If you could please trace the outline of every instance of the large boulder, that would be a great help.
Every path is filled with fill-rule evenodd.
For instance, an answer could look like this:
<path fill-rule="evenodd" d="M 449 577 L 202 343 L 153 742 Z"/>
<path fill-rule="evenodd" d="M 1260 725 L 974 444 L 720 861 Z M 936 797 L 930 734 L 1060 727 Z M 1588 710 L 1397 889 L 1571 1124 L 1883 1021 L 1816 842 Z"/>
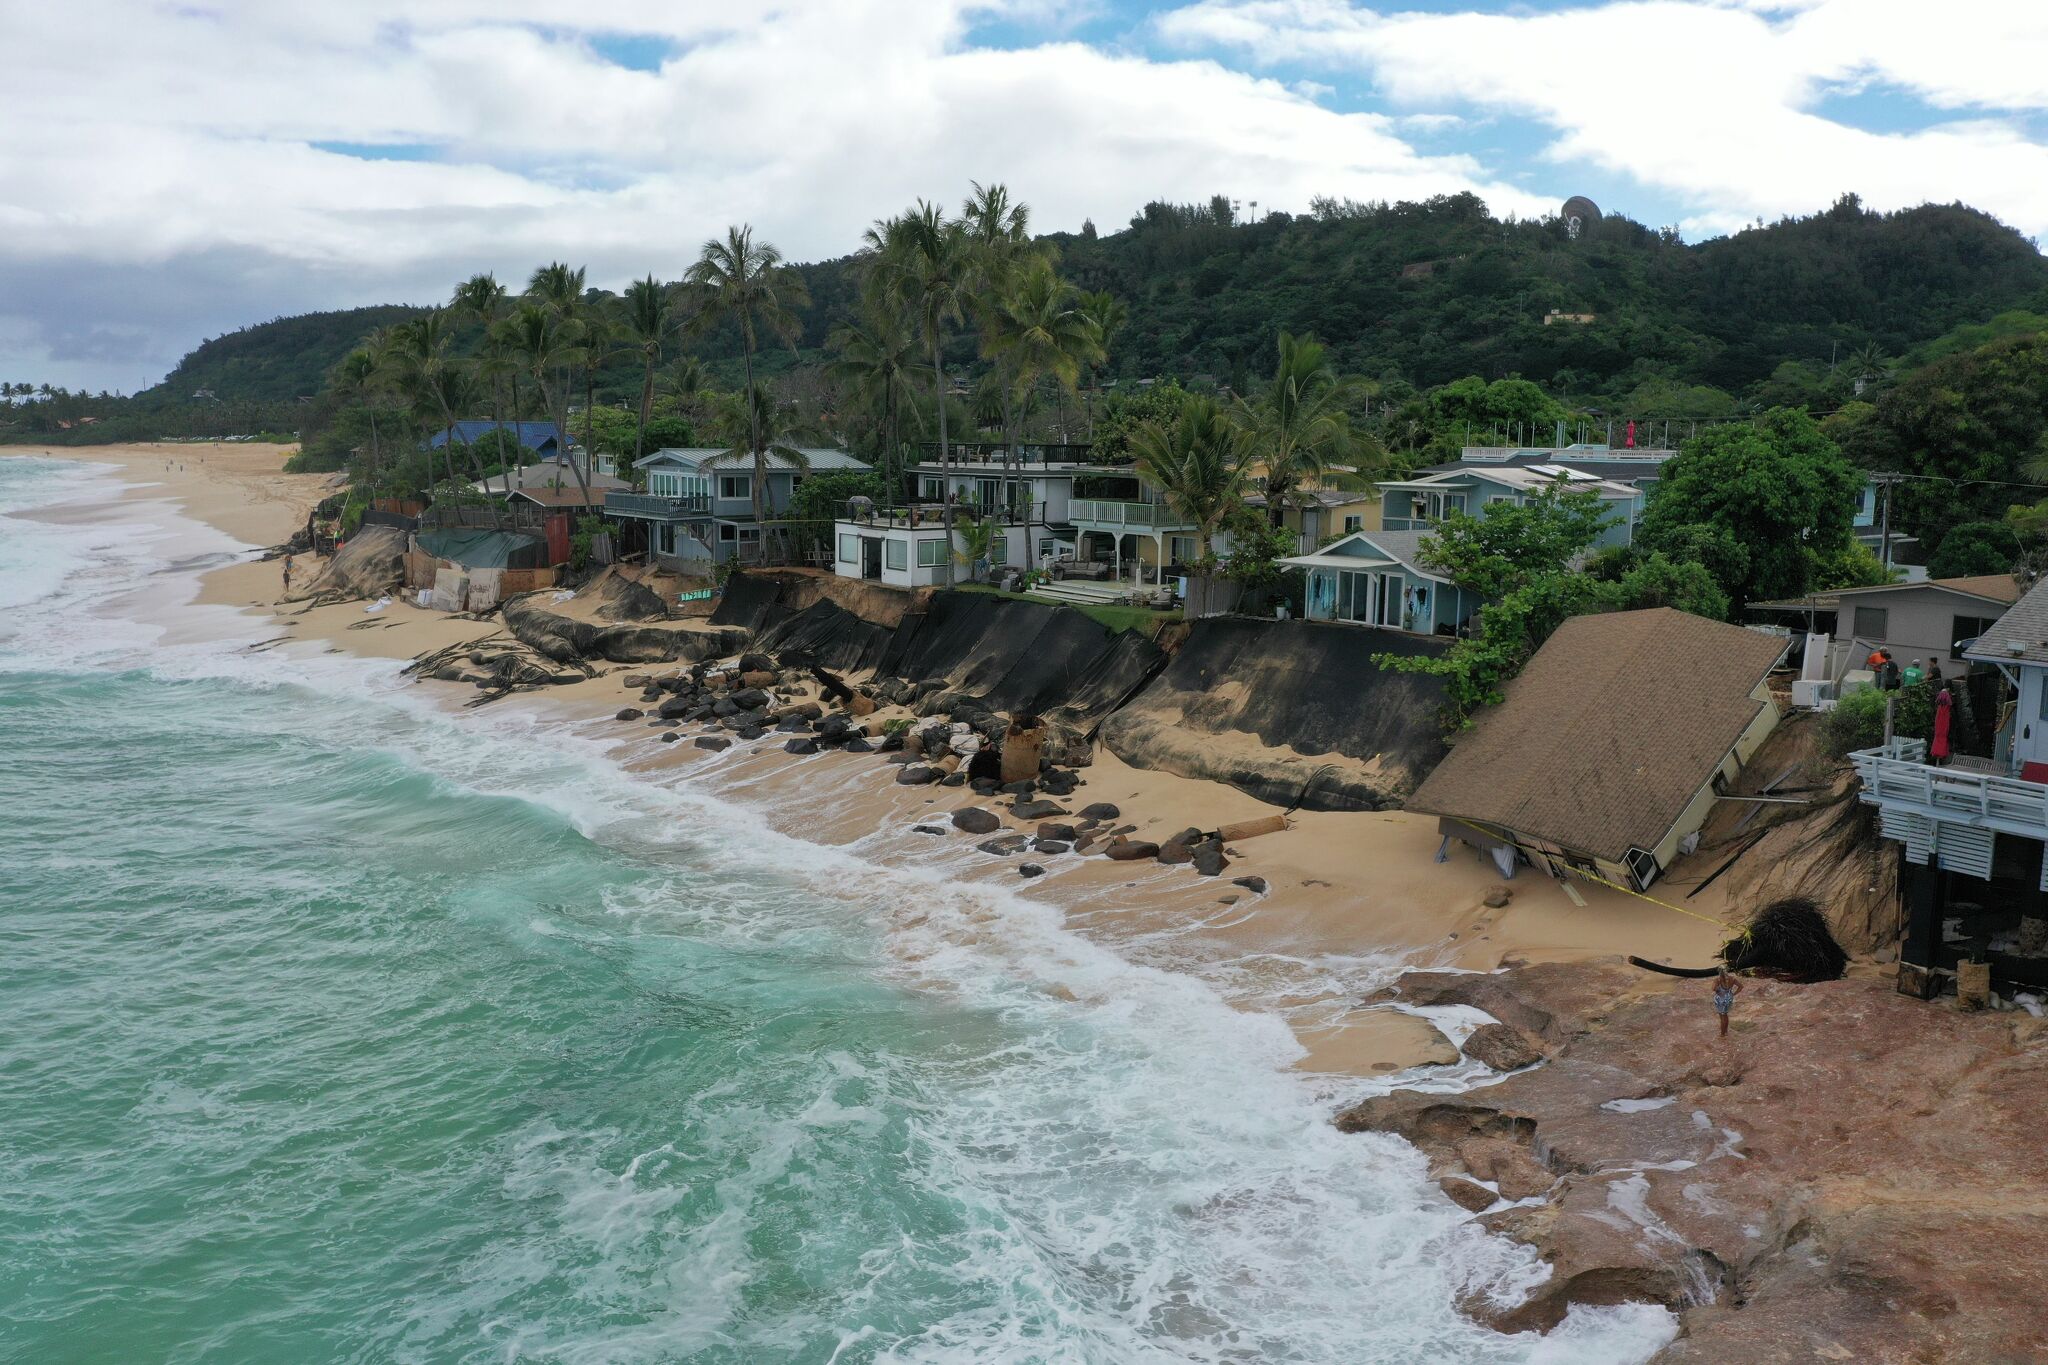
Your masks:
<path fill-rule="evenodd" d="M 1498 1071 L 1515 1071 L 1543 1060 L 1547 1054 L 1519 1030 L 1507 1024 L 1496 1022 L 1481 1026 L 1465 1041 L 1464 1050 L 1466 1055 Z"/>
<path fill-rule="evenodd" d="M 967 807 L 953 812 L 951 819 L 954 827 L 966 833 L 980 835 L 993 833 L 1001 827 L 1000 818 L 992 812 L 974 807 Z"/>

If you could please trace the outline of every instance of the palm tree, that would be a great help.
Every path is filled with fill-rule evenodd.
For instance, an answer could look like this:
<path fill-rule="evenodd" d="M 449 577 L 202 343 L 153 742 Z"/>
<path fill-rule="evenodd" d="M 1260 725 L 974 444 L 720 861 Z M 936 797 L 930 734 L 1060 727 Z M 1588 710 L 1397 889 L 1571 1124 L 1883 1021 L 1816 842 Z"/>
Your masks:
<path fill-rule="evenodd" d="M 1214 534 L 1229 513 L 1241 503 L 1253 447 L 1250 436 L 1207 394 L 1189 394 L 1169 420 L 1144 424 L 1130 435 L 1137 475 L 1159 490 L 1170 510 L 1197 529 L 1201 560 L 1211 559 Z"/>
<path fill-rule="evenodd" d="M 671 321 L 670 293 L 650 275 L 629 285 L 624 298 L 624 315 L 627 335 L 643 360 L 643 385 L 639 406 L 634 459 L 636 463 L 645 453 L 645 429 L 648 423 L 654 394 L 655 372 L 661 358 L 663 343 Z"/>
<path fill-rule="evenodd" d="M 455 473 L 453 459 L 456 436 L 457 412 L 467 407 L 475 398 L 475 377 L 473 367 L 449 356 L 455 326 L 450 310 L 436 309 L 397 327 L 394 332 L 395 360 L 401 382 L 425 426 L 438 414 L 446 439 L 443 449 L 444 463 L 452 494 L 460 482 Z M 473 479 L 481 481 L 473 451 L 464 446 Z M 497 504 L 493 503 L 493 525 L 501 524 Z"/>
<path fill-rule="evenodd" d="M 564 317 L 555 307 L 541 303 L 526 303 L 504 322 L 507 344 L 532 375 L 550 419 L 561 439 L 566 439 L 567 374 L 579 355 L 580 324 Z M 585 506 L 589 505 L 589 484 L 582 462 L 573 459 L 568 462 L 578 482 Z"/>
<path fill-rule="evenodd" d="M 1107 290 L 1082 295 L 1079 306 L 1095 326 L 1099 345 L 1106 356 L 1116 335 L 1128 322 L 1129 313 L 1127 305 Z M 1089 435 L 1092 440 L 1092 406 L 1088 411 L 1090 426 Z M 1063 435 L 1065 430 L 1064 414 L 1062 409 L 1061 424 Z M 1092 376 L 1093 365 L 1088 369 Z"/>
<path fill-rule="evenodd" d="M 366 346 L 350 352 L 340 363 L 335 372 L 336 385 L 344 395 L 364 405 L 369 419 L 371 435 L 371 454 L 365 481 L 374 485 L 377 462 L 378 436 L 374 403 L 372 397 L 379 375 L 378 361 Z M 7 395 L 11 398 L 11 386 L 7 386 Z"/>
<path fill-rule="evenodd" d="M 1035 249 L 1029 239 L 1029 206 L 1013 201 L 1004 185 L 971 183 L 971 194 L 962 207 L 961 222 L 967 238 L 972 271 L 970 305 L 980 331 L 983 355 L 994 360 L 990 347 L 991 335 L 1000 329 L 1000 315 L 1005 299 L 1031 261 L 1045 261 L 1049 253 Z M 998 361 L 996 393 L 1001 407 L 999 419 L 1004 437 L 1004 503 L 1012 501 L 1012 473 L 1016 457 L 1011 376 L 1004 373 L 1004 366 Z"/>
<path fill-rule="evenodd" d="M 828 344 L 840 353 L 829 365 L 832 376 L 851 387 L 859 401 L 872 412 L 879 412 L 883 439 L 882 469 L 886 488 L 895 496 L 903 476 L 902 418 L 906 410 L 922 430 L 914 383 L 926 370 L 919 358 L 919 341 L 898 315 L 870 307 L 862 321 L 839 326 L 828 338 Z"/>
<path fill-rule="evenodd" d="M 744 393 L 729 394 L 721 401 L 715 427 L 726 446 L 724 456 L 745 456 L 751 463 L 753 501 L 758 531 L 765 538 L 768 529 L 763 519 L 764 491 L 771 468 L 770 457 L 777 457 L 796 472 L 806 472 L 810 467 L 807 455 L 794 443 L 794 434 L 783 431 L 774 401 L 764 385 L 756 384 Z"/>
<path fill-rule="evenodd" d="M 670 373 L 670 381 L 673 387 L 679 413 L 693 421 L 702 416 L 702 395 L 709 383 L 709 376 L 702 360 L 693 355 L 685 354 L 678 357 Z"/>
<path fill-rule="evenodd" d="M 953 558 L 958 562 L 970 566 L 970 580 L 980 582 L 979 564 L 988 558 L 994 545 L 1001 535 L 1001 524 L 996 518 L 977 519 L 971 516 L 962 522 L 957 534 L 961 547 L 953 552 Z"/>
<path fill-rule="evenodd" d="M 512 462 L 523 463 L 515 453 L 511 461 L 504 461 L 504 429 L 500 382 L 509 374 L 516 384 L 517 368 L 508 359 L 505 348 L 494 337 L 509 295 L 506 289 L 489 271 L 472 276 L 456 288 L 451 307 L 476 321 L 483 330 L 484 339 L 478 362 L 479 378 L 488 379 L 493 427 L 503 467 L 503 490 L 509 505 L 512 489 L 510 471 Z M 515 428 L 513 447 L 515 452 L 520 448 Z M 517 402 L 515 391 L 515 423 Z"/>
<path fill-rule="evenodd" d="M 765 462 L 766 429 L 761 422 L 764 395 L 757 389 L 753 366 L 759 328 L 765 328 L 794 349 L 799 324 L 793 309 L 807 305 L 810 298 L 800 278 L 783 264 L 780 251 L 768 242 L 756 242 L 750 225 L 729 226 L 725 239 L 706 240 L 686 279 L 706 297 L 705 317 L 724 317 L 736 323 L 742 339 L 744 414 L 751 424 L 749 443 L 758 465 Z M 752 487 L 753 512 L 757 527 L 765 524 L 765 481 L 757 476 Z"/>
<path fill-rule="evenodd" d="M 585 298 L 586 268 L 571 268 L 560 262 L 551 262 L 534 270 L 529 280 L 527 294 L 530 299 L 551 310 L 563 325 L 565 335 L 572 344 L 563 348 L 558 364 L 557 383 L 558 411 L 554 418 L 558 438 L 566 452 L 571 435 L 567 422 L 567 406 L 571 388 L 571 368 L 579 361 L 591 363 L 585 343 L 589 329 Z M 579 469 L 579 482 L 587 492 L 587 480 Z M 590 458 L 591 452 L 586 439 L 585 460 Z"/>
<path fill-rule="evenodd" d="M 876 298 L 893 304 L 923 340 L 932 364 L 942 480 L 950 493 L 946 374 L 942 349 L 950 327 L 961 322 L 972 287 L 974 264 L 965 230 L 935 206 L 921 199 L 908 214 L 873 225 L 863 238 L 870 257 L 868 285 Z M 942 504 L 942 523 L 950 539 L 953 521 L 953 502 L 949 495 Z M 947 587 L 956 581 L 950 559 L 946 565 Z"/>
<path fill-rule="evenodd" d="M 1281 332 L 1278 341 L 1278 362 L 1272 382 L 1250 399 L 1239 399 L 1235 417 L 1255 441 L 1264 468 L 1263 487 L 1271 526 L 1283 526 L 1285 509 L 1303 483 L 1328 476 L 1334 463 L 1361 450 L 1343 405 L 1356 389 L 1356 381 L 1339 377 L 1326 359 L 1325 347 L 1312 339 Z"/>
<path fill-rule="evenodd" d="M 1062 395 L 1076 387 L 1082 365 L 1099 362 L 1104 356 L 1097 325 L 1078 305 L 1078 293 L 1057 275 L 1048 261 L 1041 257 L 1030 261 L 1011 277 L 989 307 L 984 326 L 984 350 L 1003 379 L 1003 418 L 1007 451 L 1015 451 L 1019 410 L 1042 380 L 1051 378 Z"/>

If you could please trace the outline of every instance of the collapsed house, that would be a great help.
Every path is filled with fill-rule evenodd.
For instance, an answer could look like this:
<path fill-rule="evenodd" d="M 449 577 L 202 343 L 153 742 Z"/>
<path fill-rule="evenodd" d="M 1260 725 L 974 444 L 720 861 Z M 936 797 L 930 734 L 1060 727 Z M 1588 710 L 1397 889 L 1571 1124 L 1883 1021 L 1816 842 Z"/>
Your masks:
<path fill-rule="evenodd" d="M 1575 872 L 1638 890 L 1646 889 L 1672 862 L 1780 718 L 1766 681 L 1787 647 L 1785 639 L 1664 607 L 1568 619 L 1506 687 L 1504 701 L 1482 713 L 1406 803 L 1409 810 L 1440 816 L 1442 832 L 1492 855 L 1508 876 L 1523 861 L 1562 879 Z"/>
<path fill-rule="evenodd" d="M 510 531 L 446 528 L 415 532 L 404 558 L 405 584 L 414 591 L 418 605 L 441 611 L 488 612 L 506 598 L 552 585 L 555 579 L 547 542 L 537 536 Z"/>

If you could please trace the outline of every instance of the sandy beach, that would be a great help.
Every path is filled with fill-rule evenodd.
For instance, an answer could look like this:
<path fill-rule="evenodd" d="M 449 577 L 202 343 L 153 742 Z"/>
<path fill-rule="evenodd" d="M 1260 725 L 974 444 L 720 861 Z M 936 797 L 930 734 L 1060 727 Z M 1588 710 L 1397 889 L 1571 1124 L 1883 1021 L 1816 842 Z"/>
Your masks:
<path fill-rule="evenodd" d="M 1296 812 L 1287 830 L 1235 844 L 1223 878 L 1201 878 L 1185 868 L 1066 856 L 1044 860 L 1048 875 L 1023 884 L 1015 860 L 976 853 L 968 836 L 918 834 L 915 824 L 982 801 L 960 788 L 896 787 L 873 757 L 827 751 L 797 759 L 782 752 L 781 737 L 718 754 L 659 740 L 644 722 L 612 718 L 639 697 L 622 677 L 661 669 L 607 665 L 586 683 L 548 689 L 517 701 L 609 744 L 619 763 L 656 781 L 688 783 L 755 807 L 783 832 L 908 864 L 942 859 L 949 875 L 1005 887 L 1058 906 L 1069 926 L 1138 963 L 1201 974 L 1241 1008 L 1283 1014 L 1305 1046 L 1300 1068 L 1337 1077 L 1383 1076 L 1444 1057 L 1444 1038 L 1417 1013 L 1360 1005 L 1361 994 L 1406 965 L 1491 972 L 1503 965 L 1632 955 L 1692 965 L 1706 962 L 1723 937 L 1729 907 L 1710 889 L 1677 912 L 1624 893 L 1588 885 L 1577 905 L 1558 884 L 1525 871 L 1510 884 L 1461 844 L 1439 864 L 1437 821 L 1403 813 Z M 128 501 L 164 500 L 253 548 L 242 561 L 207 571 L 195 601 L 259 615 L 279 648 L 400 659 L 498 634 L 502 626 L 394 603 L 372 616 L 360 604 L 282 604 L 281 564 L 259 559 L 257 549 L 284 541 L 328 491 L 331 476 L 283 474 L 286 447 L 252 444 L 175 444 L 15 451 L 114 466 L 129 483 Z M 1129 767 L 1099 748 L 1074 802 L 1113 802 L 1141 839 L 1269 815 L 1276 809 L 1229 787 Z M 456 684 L 424 682 L 453 707 L 475 695 Z M 1659 889 L 1662 899 L 1683 897 L 1689 872 L 1681 866 Z M 1505 907 L 1484 904 L 1503 885 L 1513 894 Z M 1264 893 L 1234 883 L 1237 878 L 1263 879 Z M 309 577 L 317 567 L 302 556 L 298 570 Z"/>

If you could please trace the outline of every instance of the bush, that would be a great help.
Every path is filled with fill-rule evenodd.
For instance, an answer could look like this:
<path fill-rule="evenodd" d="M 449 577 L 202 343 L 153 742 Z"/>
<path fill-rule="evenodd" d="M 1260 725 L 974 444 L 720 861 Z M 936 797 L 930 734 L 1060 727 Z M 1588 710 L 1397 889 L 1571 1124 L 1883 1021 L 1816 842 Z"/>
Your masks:
<path fill-rule="evenodd" d="M 1873 688 L 1864 688 L 1843 697 L 1834 708 L 1823 714 L 1820 724 L 1820 743 L 1832 757 L 1841 758 L 1853 751 L 1875 747 L 1883 742 L 1885 693 Z"/>

